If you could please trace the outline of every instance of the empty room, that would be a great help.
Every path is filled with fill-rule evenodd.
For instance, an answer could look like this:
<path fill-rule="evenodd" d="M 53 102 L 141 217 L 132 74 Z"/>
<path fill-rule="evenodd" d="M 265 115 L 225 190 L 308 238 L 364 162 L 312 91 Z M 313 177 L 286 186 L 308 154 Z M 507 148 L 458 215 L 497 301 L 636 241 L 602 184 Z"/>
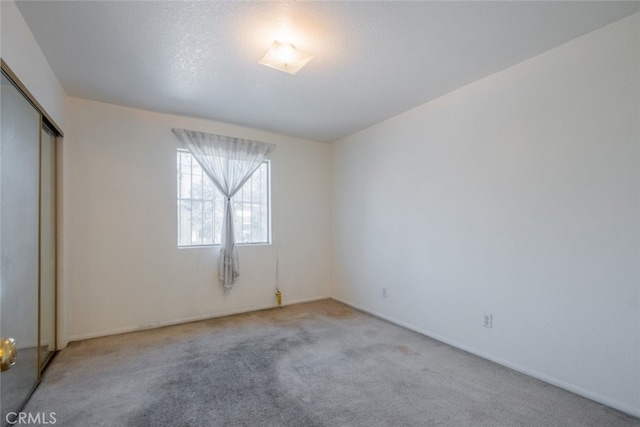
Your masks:
<path fill-rule="evenodd" d="M 140 426 L 640 426 L 640 2 L 632 1 L 333 1 L 4 1 L 0 1 L 1 108 L 0 163 L 0 425 Z"/>

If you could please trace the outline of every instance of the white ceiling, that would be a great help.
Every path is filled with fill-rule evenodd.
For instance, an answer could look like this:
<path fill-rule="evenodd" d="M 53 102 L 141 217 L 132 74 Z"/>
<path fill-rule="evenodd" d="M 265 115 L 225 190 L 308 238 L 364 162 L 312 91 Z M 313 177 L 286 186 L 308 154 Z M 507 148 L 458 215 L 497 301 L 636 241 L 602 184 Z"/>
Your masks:
<path fill-rule="evenodd" d="M 217 120 L 320 141 L 332 141 L 348 135 L 638 11 L 640 2 L 234 2 L 212 1 L 197 2 L 131 1 L 18 1 L 19 8 L 68 95 L 149 110 Z M 316 57 L 297 75 L 289 75 L 257 64 L 274 39 L 285 39 Z"/>

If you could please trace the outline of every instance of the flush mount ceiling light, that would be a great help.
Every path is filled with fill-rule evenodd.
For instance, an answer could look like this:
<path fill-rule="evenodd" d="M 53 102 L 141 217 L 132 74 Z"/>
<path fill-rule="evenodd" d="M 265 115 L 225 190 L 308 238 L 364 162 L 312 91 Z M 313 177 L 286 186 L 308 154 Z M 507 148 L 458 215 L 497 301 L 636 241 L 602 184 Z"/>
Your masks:
<path fill-rule="evenodd" d="M 290 43 L 274 41 L 271 47 L 259 62 L 259 63 L 267 66 L 293 75 L 302 69 L 314 56 L 298 50 Z"/>

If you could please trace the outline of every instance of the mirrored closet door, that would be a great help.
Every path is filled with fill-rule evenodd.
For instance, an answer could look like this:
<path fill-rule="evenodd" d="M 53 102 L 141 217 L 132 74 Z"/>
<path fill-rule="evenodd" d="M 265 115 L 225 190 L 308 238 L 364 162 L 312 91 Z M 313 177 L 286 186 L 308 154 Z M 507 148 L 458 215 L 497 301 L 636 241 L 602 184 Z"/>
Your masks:
<path fill-rule="evenodd" d="M 38 361 L 40 370 L 42 371 L 56 350 L 56 216 L 56 134 L 43 122 L 41 132 L 40 155 L 40 273 L 39 296 L 39 356 Z"/>
<path fill-rule="evenodd" d="M 41 113 L 4 71 L 3 63 L 0 103 L 0 338 L 0 397 L 1 425 L 5 424 L 7 414 L 19 411 L 37 385 L 43 369 L 56 349 L 56 182 L 56 134 L 44 121 Z"/>

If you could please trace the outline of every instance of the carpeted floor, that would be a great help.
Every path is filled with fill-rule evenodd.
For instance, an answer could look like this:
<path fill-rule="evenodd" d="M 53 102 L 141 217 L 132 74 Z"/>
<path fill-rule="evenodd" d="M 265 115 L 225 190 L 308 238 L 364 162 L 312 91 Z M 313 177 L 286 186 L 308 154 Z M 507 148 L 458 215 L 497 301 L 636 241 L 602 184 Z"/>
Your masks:
<path fill-rule="evenodd" d="M 640 420 L 363 313 L 332 300 L 317 302 L 72 343 L 56 357 L 25 410 L 32 413 L 55 412 L 56 424 L 66 426 L 198 426 L 581 426 L 640 426 Z"/>

